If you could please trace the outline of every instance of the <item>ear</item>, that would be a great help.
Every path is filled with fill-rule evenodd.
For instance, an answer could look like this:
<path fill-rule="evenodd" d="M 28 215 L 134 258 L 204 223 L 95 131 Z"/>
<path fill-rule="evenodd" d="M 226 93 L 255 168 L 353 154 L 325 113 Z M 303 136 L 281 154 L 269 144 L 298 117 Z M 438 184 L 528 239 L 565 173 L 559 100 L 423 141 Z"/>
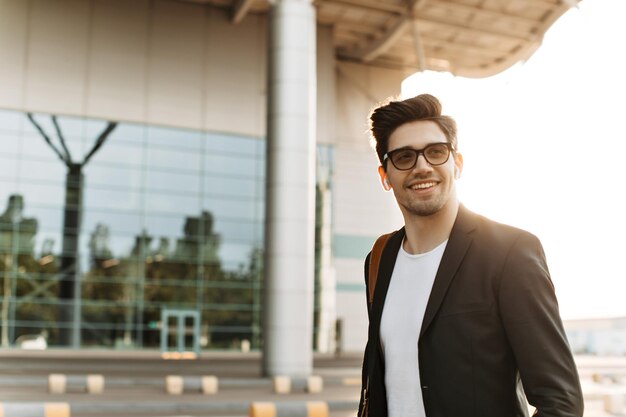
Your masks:
<path fill-rule="evenodd" d="M 382 186 L 383 187 L 385 191 L 389 191 L 393 188 L 389 182 L 387 174 L 382 166 L 378 166 L 378 172 Z"/>
<path fill-rule="evenodd" d="M 461 153 L 456 153 L 454 160 L 455 167 L 454 169 L 455 175 L 455 179 L 459 179 L 461 176 L 463 168 L 463 157 Z"/>

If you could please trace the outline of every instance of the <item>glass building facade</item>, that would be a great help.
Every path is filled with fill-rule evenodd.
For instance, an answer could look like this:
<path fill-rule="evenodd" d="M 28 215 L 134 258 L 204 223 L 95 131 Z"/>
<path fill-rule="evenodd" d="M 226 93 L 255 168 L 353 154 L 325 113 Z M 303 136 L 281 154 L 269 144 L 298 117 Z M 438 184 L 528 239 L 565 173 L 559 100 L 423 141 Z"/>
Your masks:
<path fill-rule="evenodd" d="M 0 265 L 2 346 L 11 346 L 24 335 L 45 334 L 49 346 L 124 348 L 159 348 L 164 330 L 170 327 L 161 321 L 163 311 L 194 312 L 200 317 L 199 344 L 202 349 L 239 348 L 241 340 L 249 340 L 255 349 L 261 341 L 262 259 L 264 215 L 265 138 L 259 138 L 128 123 L 113 124 L 102 120 L 44 115 L 0 110 Z M 332 148 L 318 147 L 318 169 L 327 180 L 332 166 Z M 189 322 L 182 325 L 186 338 L 191 336 Z"/>

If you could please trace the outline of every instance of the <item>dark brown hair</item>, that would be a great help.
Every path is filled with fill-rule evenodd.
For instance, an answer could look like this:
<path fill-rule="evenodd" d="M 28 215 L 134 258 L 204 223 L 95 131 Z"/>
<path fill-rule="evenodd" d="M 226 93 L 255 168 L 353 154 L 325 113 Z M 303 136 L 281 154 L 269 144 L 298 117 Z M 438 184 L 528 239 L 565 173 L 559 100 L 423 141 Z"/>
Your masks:
<path fill-rule="evenodd" d="M 383 157 L 388 150 L 388 144 L 390 135 L 400 126 L 409 122 L 424 120 L 429 120 L 435 122 L 446 136 L 447 141 L 451 144 L 454 151 L 457 149 L 457 129 L 456 122 L 449 116 L 441 115 L 442 108 L 441 104 L 437 98 L 429 94 L 422 94 L 409 99 L 398 101 L 389 101 L 373 110 L 370 115 L 370 129 L 372 137 L 372 144 L 376 151 L 380 162 L 384 168 Z"/>

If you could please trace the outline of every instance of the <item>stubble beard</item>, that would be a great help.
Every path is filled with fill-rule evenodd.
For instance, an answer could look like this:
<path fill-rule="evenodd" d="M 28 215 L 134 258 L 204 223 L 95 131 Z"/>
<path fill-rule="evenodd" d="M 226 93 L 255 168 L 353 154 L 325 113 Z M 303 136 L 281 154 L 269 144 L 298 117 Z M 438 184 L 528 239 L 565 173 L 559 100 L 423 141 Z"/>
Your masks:
<path fill-rule="evenodd" d="M 411 203 L 404 205 L 405 210 L 410 214 L 415 216 L 422 217 L 427 217 L 435 214 L 439 212 L 445 205 L 447 201 L 443 201 L 442 197 L 437 199 L 433 201 L 409 202 Z"/>
<path fill-rule="evenodd" d="M 423 200 L 416 198 L 408 198 L 404 202 L 398 201 L 399 205 L 403 208 L 406 213 L 413 216 L 424 217 L 432 216 L 442 210 L 453 196 L 449 193 L 442 193 L 434 196 L 428 200 Z"/>

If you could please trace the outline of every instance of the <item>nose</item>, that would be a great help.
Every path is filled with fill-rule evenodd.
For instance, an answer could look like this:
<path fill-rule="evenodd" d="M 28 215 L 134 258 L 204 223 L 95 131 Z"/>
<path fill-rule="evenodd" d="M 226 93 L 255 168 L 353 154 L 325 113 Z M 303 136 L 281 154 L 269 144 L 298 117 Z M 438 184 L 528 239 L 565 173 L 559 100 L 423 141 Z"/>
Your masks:
<path fill-rule="evenodd" d="M 421 153 L 419 154 L 418 155 L 417 160 L 414 168 L 413 169 L 414 172 L 427 172 L 432 171 L 432 167 L 426 160 L 423 154 Z"/>

